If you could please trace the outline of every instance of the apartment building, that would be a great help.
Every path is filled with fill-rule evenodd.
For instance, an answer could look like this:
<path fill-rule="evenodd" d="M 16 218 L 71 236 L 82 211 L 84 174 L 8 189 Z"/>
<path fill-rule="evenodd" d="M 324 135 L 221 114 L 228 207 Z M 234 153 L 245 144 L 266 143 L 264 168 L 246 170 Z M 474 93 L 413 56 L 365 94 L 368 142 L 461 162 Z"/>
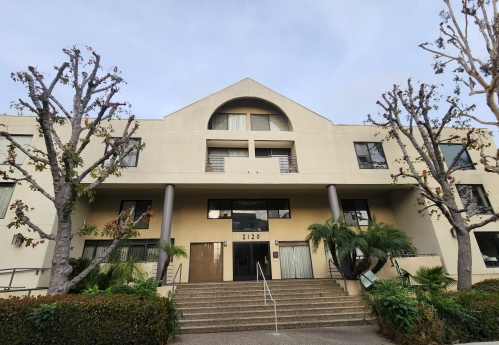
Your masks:
<path fill-rule="evenodd" d="M 402 183 L 394 185 L 390 176 L 397 173 L 401 165 L 393 161 L 401 156 L 400 149 L 394 141 L 381 143 L 377 128 L 365 125 L 338 125 L 251 79 L 245 79 L 158 120 L 140 120 L 140 128 L 133 139 L 147 144 L 144 150 L 129 157 L 122 177 L 109 179 L 98 188 L 95 203 L 80 199 L 74 219 L 75 232 L 84 220 L 101 228 L 121 211 L 134 205 L 137 217 L 151 205 L 155 216 L 138 225 L 140 236 L 128 242 L 125 252 L 144 261 L 148 270 L 155 275 L 158 260 L 154 247 L 162 237 L 185 247 L 189 255 L 187 259 L 175 259 L 171 266 L 174 271 L 182 264 L 182 282 L 206 282 L 256 279 L 256 262 L 260 263 L 267 279 L 324 278 L 329 276 L 327 259 L 322 247 L 315 254 L 304 240 L 310 224 L 327 220 L 331 214 L 344 216 L 351 225 L 365 226 L 373 214 L 381 221 L 394 224 L 411 236 L 419 254 L 433 255 L 449 274 L 457 275 L 457 241 L 446 220 L 419 213 L 416 204 L 417 193 Z M 19 232 L 28 235 L 25 229 L 5 228 L 14 215 L 9 207 L 13 200 L 20 199 L 34 209 L 29 212 L 31 219 L 46 231 L 56 231 L 55 209 L 40 194 L 30 190 L 26 184 L 14 185 L 6 181 L 0 184 L 0 269 L 19 267 L 50 267 L 54 244 L 48 243 L 32 248 L 15 245 L 15 235 Z M 499 228 L 493 223 L 474 231 L 472 238 L 474 281 L 499 276 Z M 471 186 L 477 205 L 489 205 L 496 210 L 499 206 L 499 187 L 496 176 L 478 167 L 454 173 L 461 189 Z M 44 147 L 36 129 L 34 116 L 0 116 L 0 121 L 21 144 Z M 88 236 L 73 238 L 73 256 L 93 258 L 107 247 L 111 241 L 101 237 Z M 20 274 L 15 283 L 20 286 L 47 286 L 48 274 Z M 83 157 L 86 162 L 94 162 L 106 150 L 105 143 L 94 140 Z M 45 188 L 51 189 L 51 178 L 47 172 L 38 172 L 24 160 L 23 164 Z M 459 146 L 442 146 L 444 157 L 455 157 Z M 463 162 L 479 162 L 478 152 L 467 152 Z M 424 255 L 411 258 L 411 265 L 428 264 Z M 348 114 L 337 114 L 337 122 L 348 122 Z M 116 119 L 112 125 L 119 131 L 126 124 Z M 0 144 L 0 154 L 5 154 L 6 144 L 4 139 Z M 493 142 L 489 152 L 495 152 L 496 148 Z M 7 278 L 0 276 L 2 286 Z"/>

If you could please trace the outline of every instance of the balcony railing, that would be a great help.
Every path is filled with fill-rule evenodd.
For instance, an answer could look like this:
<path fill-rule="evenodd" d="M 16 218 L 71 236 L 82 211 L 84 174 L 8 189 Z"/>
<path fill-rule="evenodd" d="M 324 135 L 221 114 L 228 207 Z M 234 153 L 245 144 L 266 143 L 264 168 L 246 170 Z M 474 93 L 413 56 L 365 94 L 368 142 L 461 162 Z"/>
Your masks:
<path fill-rule="evenodd" d="M 225 172 L 225 160 L 226 156 L 216 155 L 207 155 L 206 158 L 205 172 Z M 279 158 L 279 169 L 280 173 L 298 173 L 297 157 L 293 156 L 286 156 L 270 157 L 267 158 Z M 242 157 L 248 157 L 246 156 L 239 156 Z M 231 157 L 236 157 L 234 156 L 228 156 Z M 260 158 L 265 158 L 263 157 L 257 157 Z"/>
<path fill-rule="evenodd" d="M 279 160 L 280 173 L 298 173 L 297 157 L 295 156 L 281 156 L 280 155 Z"/>
<path fill-rule="evenodd" d="M 224 172 L 225 170 L 225 156 L 215 155 L 207 155 L 206 160 L 205 172 Z"/>

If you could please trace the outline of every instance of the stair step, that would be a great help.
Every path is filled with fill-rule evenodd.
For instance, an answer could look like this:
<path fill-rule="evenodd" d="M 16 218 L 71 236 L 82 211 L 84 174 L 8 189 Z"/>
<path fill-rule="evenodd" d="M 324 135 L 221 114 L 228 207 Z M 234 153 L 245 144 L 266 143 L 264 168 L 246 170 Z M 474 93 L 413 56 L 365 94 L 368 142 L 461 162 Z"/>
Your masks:
<path fill-rule="evenodd" d="M 182 300 L 190 298 L 206 298 L 213 299 L 211 298 L 222 299 L 235 298 L 240 299 L 242 296 L 247 297 L 259 297 L 263 298 L 264 294 L 264 290 L 253 290 L 246 291 L 216 292 L 175 292 L 175 296 L 176 300 Z M 270 290 L 272 295 L 276 299 L 288 296 L 301 296 L 306 295 L 311 296 L 340 295 L 344 296 L 345 294 L 343 289 L 339 288 L 333 289 L 309 289 L 287 290 Z M 269 296 L 268 291 L 266 291 L 267 298 Z"/>
<path fill-rule="evenodd" d="M 230 317 L 226 318 L 208 319 L 180 320 L 181 328 L 185 326 L 220 325 L 226 325 L 247 324 L 245 325 L 273 322 L 275 319 L 273 314 L 269 316 L 249 316 L 242 318 L 236 318 Z M 311 321 L 328 321 L 341 319 L 343 320 L 355 318 L 363 318 L 366 314 L 361 311 L 361 312 L 317 314 L 286 315 L 278 317 L 278 324 L 290 322 L 299 322 L 304 320 Z"/>
<path fill-rule="evenodd" d="M 216 306 L 218 305 L 223 306 L 236 305 L 247 304 L 249 303 L 254 304 L 263 303 L 263 299 L 261 295 L 257 298 L 232 299 L 212 300 L 211 301 L 201 298 L 195 298 L 187 300 L 182 301 L 176 300 L 183 307 L 192 306 L 196 306 L 200 307 L 205 306 Z M 320 297 L 303 297 L 301 301 L 309 303 L 318 302 L 325 302 L 340 301 L 359 297 L 353 296 L 322 296 Z M 292 296 L 285 299 L 284 298 L 276 300 L 278 304 L 283 303 L 296 303 L 300 300 L 294 299 Z M 267 302 L 271 302 L 269 298 Z"/>
<path fill-rule="evenodd" d="M 197 295 L 193 296 L 185 295 L 175 295 L 175 300 L 180 303 L 182 301 L 194 301 L 207 299 L 211 301 L 221 301 L 238 300 L 245 299 L 249 300 L 254 299 L 259 299 L 264 300 L 263 292 L 244 292 L 242 291 L 238 294 L 234 294 L 226 295 L 222 294 L 212 295 Z M 344 292 L 326 291 L 314 291 L 310 292 L 307 291 L 303 292 L 290 294 L 286 293 L 272 293 L 272 297 L 276 300 L 284 300 L 305 298 L 318 297 L 345 297 Z M 269 299 L 269 295 L 267 293 L 267 299 Z"/>
<path fill-rule="evenodd" d="M 251 324 L 226 325 L 222 326 L 190 326 L 182 327 L 182 333 L 186 334 L 193 333 L 203 333 L 226 332 L 261 330 L 275 330 L 275 323 L 267 322 L 269 323 Z M 283 322 L 278 322 L 278 329 L 310 328 L 319 327 L 327 327 L 350 326 L 365 324 L 367 322 L 372 321 L 372 319 L 356 318 L 351 319 L 325 320 L 313 321 Z"/>
<path fill-rule="evenodd" d="M 268 302 L 266 307 L 261 300 L 259 304 L 241 304 L 230 306 L 209 306 L 199 307 L 201 306 L 188 307 L 182 306 L 182 310 L 184 314 L 205 313 L 210 312 L 214 313 L 227 312 L 237 312 L 242 311 L 246 312 L 249 310 L 256 310 L 259 308 L 262 310 L 270 309 L 273 311 L 273 302 Z M 281 311 L 286 310 L 293 310 L 297 308 L 302 311 L 309 309 L 320 308 L 330 308 L 349 307 L 360 306 L 365 307 L 364 301 L 358 300 L 354 300 L 331 302 L 317 302 L 313 303 L 297 301 L 293 303 L 282 303 L 278 302 L 277 309 Z"/>
<path fill-rule="evenodd" d="M 217 289 L 215 288 L 202 288 L 180 289 L 176 288 L 175 294 L 183 295 L 184 294 L 199 294 L 203 293 L 208 294 L 219 294 L 223 291 L 224 294 L 240 294 L 242 291 L 247 292 L 252 291 L 259 292 L 263 293 L 264 290 L 262 285 L 258 286 L 246 287 L 237 286 L 236 289 L 232 288 Z M 344 291 L 337 283 L 333 285 L 323 286 L 318 285 L 316 286 L 281 286 L 269 287 L 272 293 L 272 294 L 281 292 L 282 293 L 288 292 L 292 293 L 304 291 L 322 291 L 326 290 L 339 292 Z"/>
<path fill-rule="evenodd" d="M 220 311 L 216 313 L 210 312 L 200 313 L 192 312 L 194 313 L 183 312 L 184 320 L 189 320 L 218 319 L 222 318 L 231 319 L 245 319 L 250 314 L 255 317 L 274 317 L 273 304 L 270 308 L 266 307 L 261 309 L 255 309 L 235 311 Z M 276 308 L 278 318 L 298 315 L 302 316 L 305 314 L 316 316 L 317 315 L 323 315 L 341 313 L 363 313 L 365 310 L 365 306 L 343 306 L 345 307 L 325 308 L 321 307 L 317 308 L 311 308 L 304 310 L 300 308 L 294 309 L 289 309 L 281 310 L 280 308 Z"/>

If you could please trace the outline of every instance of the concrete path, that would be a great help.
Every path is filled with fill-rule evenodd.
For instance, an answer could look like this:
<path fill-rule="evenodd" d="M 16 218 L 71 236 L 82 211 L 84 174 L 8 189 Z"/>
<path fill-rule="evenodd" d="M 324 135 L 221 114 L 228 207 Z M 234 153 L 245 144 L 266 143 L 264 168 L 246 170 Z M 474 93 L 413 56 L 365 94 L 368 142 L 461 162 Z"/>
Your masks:
<path fill-rule="evenodd" d="M 366 325 L 368 326 L 356 326 L 320 328 L 294 329 L 285 329 L 279 331 L 280 335 L 274 335 L 272 331 L 265 330 L 261 331 L 231 332 L 221 333 L 186 334 L 182 335 L 176 340 L 174 344 L 189 345 L 196 345 L 200 344 L 207 345 L 287 345 L 291 344 L 304 345 L 324 345 L 329 344 L 356 345 L 378 345 L 393 344 L 377 334 L 378 328 L 375 326 Z"/>

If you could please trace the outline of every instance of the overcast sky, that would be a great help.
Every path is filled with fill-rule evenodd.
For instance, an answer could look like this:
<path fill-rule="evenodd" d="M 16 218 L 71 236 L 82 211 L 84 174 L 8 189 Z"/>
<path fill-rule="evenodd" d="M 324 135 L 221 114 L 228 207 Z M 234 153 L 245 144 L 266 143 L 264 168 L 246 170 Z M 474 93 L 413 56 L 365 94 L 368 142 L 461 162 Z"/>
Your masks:
<path fill-rule="evenodd" d="M 438 36 L 439 12 L 445 7 L 442 0 L 363 0 L 349 1 L 327 0 L 302 1 L 296 0 L 195 0 L 172 1 L 168 0 L 68 1 L 3 0 L 0 13 L 2 28 L 0 32 L 0 113 L 15 114 L 9 107 L 11 101 L 25 95 L 24 86 L 10 81 L 10 72 L 24 70 L 31 64 L 52 75 L 54 65 L 59 65 L 65 60 L 61 48 L 76 44 L 92 46 L 102 57 L 102 64 L 107 67 L 118 65 L 128 83 L 121 90 L 120 99 L 130 101 L 138 118 L 159 118 L 241 80 L 249 77 L 339 124 L 362 124 L 368 113 L 377 114 L 376 100 L 395 83 L 402 83 L 409 78 L 434 83 L 445 83 L 449 91 L 453 89 L 452 74 L 435 76 L 431 68 L 432 56 L 418 47 L 419 43 L 435 40 Z M 480 106 L 476 114 L 491 121 L 490 111 Z M 484 103 L 483 96 L 474 96 L 470 102 Z"/>

